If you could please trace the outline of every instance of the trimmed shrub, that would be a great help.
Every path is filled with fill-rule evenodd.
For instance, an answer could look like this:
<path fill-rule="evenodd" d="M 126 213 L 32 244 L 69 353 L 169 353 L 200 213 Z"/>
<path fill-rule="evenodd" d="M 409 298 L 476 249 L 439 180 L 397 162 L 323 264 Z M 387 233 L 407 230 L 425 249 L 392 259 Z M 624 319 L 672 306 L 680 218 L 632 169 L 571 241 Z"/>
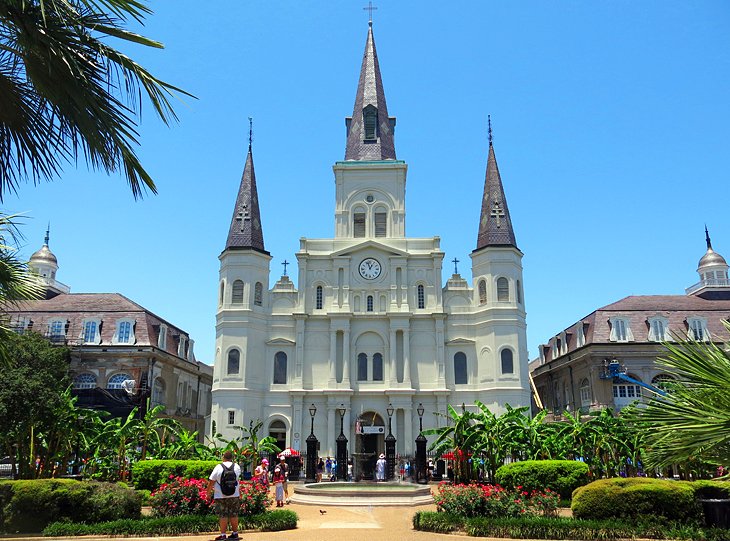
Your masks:
<path fill-rule="evenodd" d="M 700 517 L 700 507 L 696 499 L 691 483 L 648 478 L 613 478 L 599 480 L 579 488 L 573 493 L 572 510 L 575 518 L 596 519 L 621 518 L 637 521 L 646 516 L 664 517 L 669 520 L 688 522 L 697 521 Z"/>
<path fill-rule="evenodd" d="M 434 500 L 437 506 L 437 511 L 454 516 L 468 517 L 485 516 L 489 517 L 506 516 L 515 517 L 527 514 L 540 514 L 546 516 L 556 516 L 559 499 L 557 493 L 548 490 L 527 492 L 518 487 L 518 490 L 507 490 L 498 485 L 450 485 L 443 483 L 439 485 L 438 494 L 434 495 Z"/>
<path fill-rule="evenodd" d="M 172 517 L 156 518 L 146 518 L 139 520 L 119 520 L 94 524 L 89 524 L 58 522 L 51 524 L 44 529 L 43 535 L 49 537 L 58 537 L 92 535 L 141 536 L 167 536 L 185 534 L 205 533 L 217 531 L 218 527 L 218 518 L 212 515 L 200 516 L 189 515 Z M 280 531 L 296 528 L 298 519 L 297 514 L 289 510 L 274 510 L 263 514 L 244 518 L 240 522 L 240 529 L 245 530 L 272 531 Z"/>
<path fill-rule="evenodd" d="M 48 524 L 55 521 L 87 522 L 97 522 L 125 518 L 139 518 L 141 509 L 140 499 L 133 490 L 123 488 L 115 484 L 65 479 L 41 479 L 37 480 L 4 481 L 0 483 L 0 530 L 7 532 L 39 532 Z"/>
<path fill-rule="evenodd" d="M 696 498 L 705 498 L 728 499 L 730 498 L 730 481 L 706 480 L 698 480 L 690 483 L 695 492 Z"/>
<path fill-rule="evenodd" d="M 415 530 L 437 533 L 448 533 L 464 529 L 466 520 L 465 517 L 448 513 L 438 512 L 425 512 L 419 511 L 414 514 L 412 521 Z"/>
<path fill-rule="evenodd" d="M 217 461 L 185 460 L 146 460 L 135 463 L 132 468 L 132 479 L 136 489 L 144 489 L 153 491 L 171 479 L 177 477 L 181 477 L 187 479 L 207 479 L 215 466 L 221 462 Z"/>
<path fill-rule="evenodd" d="M 576 488 L 585 485 L 589 482 L 588 473 L 590 468 L 584 463 L 579 461 L 561 460 L 531 460 L 506 464 L 498 468 L 495 474 L 495 481 L 506 488 L 513 489 L 520 487 L 527 492 L 538 491 L 548 488 L 560 494 L 562 499 L 569 499 Z"/>

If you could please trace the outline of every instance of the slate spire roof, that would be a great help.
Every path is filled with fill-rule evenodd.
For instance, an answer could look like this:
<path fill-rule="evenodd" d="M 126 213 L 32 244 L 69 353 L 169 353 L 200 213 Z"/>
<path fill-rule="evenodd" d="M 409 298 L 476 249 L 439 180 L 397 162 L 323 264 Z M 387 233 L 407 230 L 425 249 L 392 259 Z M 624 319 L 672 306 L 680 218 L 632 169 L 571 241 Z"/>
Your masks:
<path fill-rule="evenodd" d="M 491 124 L 490 122 L 489 137 L 489 149 L 480 220 L 476 251 L 489 246 L 511 246 L 517 248 L 515 237 L 504 191 L 493 147 L 491 133 Z"/>
<path fill-rule="evenodd" d="M 269 253 L 265 250 L 254 167 L 250 140 L 249 147 L 246 161 L 234 209 L 225 249 L 252 249 L 267 254 Z"/>
<path fill-rule="evenodd" d="M 386 101 L 372 29 L 372 23 L 370 21 L 352 118 L 346 118 L 347 138 L 345 160 L 395 160 L 394 135 L 395 119 L 388 116 Z M 366 119 L 371 128 L 367 130 Z M 375 116 L 371 121 L 368 115 Z"/>

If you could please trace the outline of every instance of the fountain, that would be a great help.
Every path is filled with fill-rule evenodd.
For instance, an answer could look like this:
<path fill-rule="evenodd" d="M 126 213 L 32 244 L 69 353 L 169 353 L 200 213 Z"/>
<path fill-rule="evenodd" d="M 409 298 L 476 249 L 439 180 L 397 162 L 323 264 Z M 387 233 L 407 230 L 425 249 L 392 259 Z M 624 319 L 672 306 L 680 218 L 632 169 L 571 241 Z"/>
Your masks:
<path fill-rule="evenodd" d="M 429 486 L 409 483 L 389 482 L 322 482 L 294 486 L 293 495 L 291 499 L 293 503 L 317 505 L 358 506 L 364 505 L 381 506 L 415 506 L 433 504 L 433 499 Z"/>

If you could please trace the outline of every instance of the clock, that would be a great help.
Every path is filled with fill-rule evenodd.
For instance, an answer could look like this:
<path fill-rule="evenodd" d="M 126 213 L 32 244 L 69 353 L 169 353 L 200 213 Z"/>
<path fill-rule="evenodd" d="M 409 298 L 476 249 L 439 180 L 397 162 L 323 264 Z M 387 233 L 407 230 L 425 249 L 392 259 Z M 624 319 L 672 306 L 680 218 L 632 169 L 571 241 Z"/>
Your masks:
<path fill-rule="evenodd" d="M 372 258 L 366 258 L 360 263 L 359 268 L 359 272 L 362 277 L 366 279 L 371 280 L 376 279 L 381 273 L 382 269 L 380 263 L 376 259 Z"/>

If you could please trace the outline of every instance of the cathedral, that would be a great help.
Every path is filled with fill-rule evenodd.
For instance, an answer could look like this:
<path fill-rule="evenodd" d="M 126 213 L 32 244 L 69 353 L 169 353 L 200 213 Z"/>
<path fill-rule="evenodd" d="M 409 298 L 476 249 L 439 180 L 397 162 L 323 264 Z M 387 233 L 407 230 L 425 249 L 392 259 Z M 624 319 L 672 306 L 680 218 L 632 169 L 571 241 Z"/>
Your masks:
<path fill-rule="evenodd" d="M 272 435 L 282 448 L 304 449 L 304 441 L 312 433 L 318 438 L 321 456 L 334 456 L 336 439 L 343 432 L 351 455 L 383 453 L 386 435 L 392 430 L 399 455 L 413 456 L 420 423 L 425 429 L 444 425 L 448 405 L 472 408 L 477 399 L 499 414 L 506 406 L 530 406 L 522 265 L 490 135 L 481 216 L 472 217 L 477 242 L 472 253 L 471 282 L 455 273 L 443 285 L 442 268 L 444 256 L 439 237 L 409 238 L 405 230 L 405 197 L 407 162 L 396 158 L 395 137 L 396 118 L 389 116 L 372 28 L 370 22 L 352 116 L 346 119 L 345 160 L 334 162 L 334 238 L 302 238 L 297 256 L 298 272 L 296 287 L 285 273 L 270 287 L 270 254 L 265 247 L 251 144 L 249 149 L 220 266 L 211 420 L 225 439 L 238 438 L 251 421 L 263 423 L 259 436 Z"/>

